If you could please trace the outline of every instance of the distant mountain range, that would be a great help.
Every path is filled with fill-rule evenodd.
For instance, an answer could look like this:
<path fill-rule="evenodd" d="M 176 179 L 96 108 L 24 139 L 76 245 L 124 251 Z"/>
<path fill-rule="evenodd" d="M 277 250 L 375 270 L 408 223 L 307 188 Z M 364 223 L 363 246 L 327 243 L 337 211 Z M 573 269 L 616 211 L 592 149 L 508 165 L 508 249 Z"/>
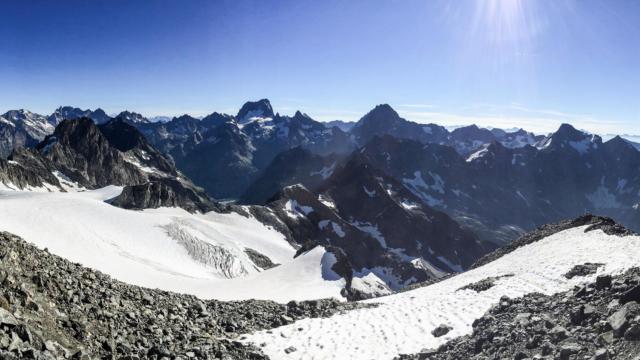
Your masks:
<path fill-rule="evenodd" d="M 115 185 L 123 187 L 118 195 L 107 200 L 112 205 L 130 209 L 141 209 L 163 207 L 181 207 L 192 212 L 231 212 L 254 218 L 285 235 L 287 240 L 303 251 L 321 245 L 336 257 L 335 272 L 346 280 L 344 296 L 353 300 L 392 293 L 414 283 L 435 279 L 470 266 L 474 260 L 494 247 L 479 240 L 475 234 L 461 227 L 447 215 L 424 204 L 400 184 L 353 156 L 342 166 L 335 166 L 344 157 L 332 154 L 315 155 L 328 162 L 326 168 L 318 173 L 324 187 L 319 195 L 300 186 L 280 187 L 266 206 L 256 205 L 244 206 L 224 205 L 211 199 L 174 165 L 174 160 L 157 149 L 138 128 L 145 130 L 171 129 L 176 138 L 189 132 L 189 126 L 208 129 L 205 137 L 191 148 L 184 146 L 189 157 L 199 153 L 203 162 L 213 158 L 207 151 L 222 153 L 235 143 L 246 147 L 246 139 L 251 139 L 266 152 L 287 149 L 273 157 L 280 159 L 291 150 L 298 149 L 305 155 L 309 152 L 299 147 L 288 148 L 288 143 L 320 139 L 318 143 L 302 142 L 322 154 L 328 153 L 324 137 L 334 131 L 317 124 L 300 112 L 291 117 L 283 117 L 276 114 L 270 119 L 256 117 L 238 129 L 235 119 L 218 113 L 198 121 L 183 116 L 163 125 L 136 120 L 136 115 L 127 114 L 100 124 L 87 117 L 60 121 L 52 133 L 31 148 L 14 148 L 6 160 L 0 159 L 0 184 L 7 189 L 58 192 L 75 192 Z M 354 205 L 362 202 L 370 202 L 366 212 Z M 258 266 L 265 266 L 259 255 L 251 253 Z M 224 172 L 229 164 L 222 159 L 218 163 Z M 395 223 L 404 223 L 402 232 L 395 230 Z M 264 122 L 271 122 L 272 130 L 262 128 Z M 244 176 L 239 167 L 234 176 Z M 365 187 L 376 193 L 362 192 Z M 275 162 L 264 160 L 267 167 Z M 281 134 L 271 138 L 272 131 Z"/>
<path fill-rule="evenodd" d="M 235 116 L 217 113 L 213 113 L 201 119 L 185 115 L 168 120 L 164 118 L 148 119 L 136 112 L 124 111 L 115 117 L 136 127 L 161 151 L 171 156 L 178 167 L 215 197 L 223 199 L 240 197 L 277 154 L 294 147 L 300 147 L 321 155 L 349 153 L 378 135 L 388 134 L 400 138 L 407 138 L 426 143 L 439 143 L 454 146 L 460 153 L 467 154 L 493 140 L 501 141 L 507 146 L 511 147 L 534 143 L 538 137 L 523 131 L 509 133 L 497 130 L 490 131 L 473 126 L 455 129 L 452 133 L 440 126 L 432 124 L 418 124 L 403 119 L 388 105 L 378 106 L 356 123 L 337 121 L 325 123 L 316 121 L 299 111 L 292 116 L 282 116 L 276 113 L 267 99 L 245 103 Z M 7 113 L 0 118 L 0 155 L 6 158 L 14 147 L 32 146 L 53 132 L 53 128 L 63 120 L 88 117 L 99 125 L 109 121 L 110 117 L 102 110 L 84 110 L 67 106 L 58 108 L 54 113 L 47 117 L 20 110 Z M 233 175 L 237 173 L 237 179 L 228 181 Z M 216 152 L 216 157 L 207 156 Z"/>
<path fill-rule="evenodd" d="M 336 255 L 340 275 L 349 280 L 346 291 L 352 299 L 388 293 L 412 284 L 466 269 L 481 255 L 540 225 L 591 212 L 611 216 L 632 229 L 640 230 L 640 155 L 634 143 L 617 136 L 605 142 L 599 136 L 582 132 L 565 123 L 546 137 L 522 130 L 483 129 L 474 125 L 450 129 L 434 124 L 420 124 L 403 119 L 390 105 L 378 105 L 355 123 L 321 123 L 300 112 L 288 117 L 275 112 L 267 99 L 245 103 L 236 115 L 213 113 L 200 119 L 185 115 L 155 122 L 135 112 L 123 111 L 114 120 L 99 109 L 93 111 L 61 106 L 51 116 L 41 116 L 25 110 L 10 111 L 0 117 L 0 151 L 5 160 L 0 160 L 0 182 L 14 188 L 58 191 L 119 185 L 125 189 L 111 204 L 136 209 L 177 205 L 193 212 L 235 212 L 257 219 L 285 234 L 289 242 L 303 249 L 320 244 Z"/>

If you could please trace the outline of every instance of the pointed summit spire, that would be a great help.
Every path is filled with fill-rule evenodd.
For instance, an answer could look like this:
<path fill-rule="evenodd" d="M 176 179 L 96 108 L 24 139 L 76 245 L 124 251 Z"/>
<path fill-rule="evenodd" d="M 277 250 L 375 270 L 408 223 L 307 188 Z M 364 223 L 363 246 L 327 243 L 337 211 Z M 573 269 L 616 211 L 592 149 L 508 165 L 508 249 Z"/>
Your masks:
<path fill-rule="evenodd" d="M 239 111 L 236 117 L 238 123 L 243 124 L 247 123 L 253 118 L 274 118 L 274 113 L 272 107 L 268 99 L 260 99 L 262 100 L 246 102 Z"/>

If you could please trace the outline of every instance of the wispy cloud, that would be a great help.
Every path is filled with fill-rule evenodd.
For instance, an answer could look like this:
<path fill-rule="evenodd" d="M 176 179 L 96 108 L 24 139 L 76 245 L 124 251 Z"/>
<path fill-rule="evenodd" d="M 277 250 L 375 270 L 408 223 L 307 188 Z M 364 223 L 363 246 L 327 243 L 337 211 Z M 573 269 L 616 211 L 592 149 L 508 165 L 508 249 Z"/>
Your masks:
<path fill-rule="evenodd" d="M 438 108 L 438 106 L 433 104 L 401 104 L 396 106 L 399 108 L 418 108 L 431 109 Z"/>
<path fill-rule="evenodd" d="M 451 126 L 475 124 L 482 127 L 521 128 L 538 133 L 546 133 L 554 131 L 563 123 L 569 123 L 576 127 L 590 132 L 603 134 L 619 132 L 624 123 L 616 120 L 604 120 L 588 114 L 574 114 L 551 109 L 537 109 L 518 104 L 501 105 L 483 104 L 475 104 L 459 112 L 451 111 L 423 111 L 398 108 L 400 115 L 409 120 L 421 123 L 435 123 L 447 126 Z"/>

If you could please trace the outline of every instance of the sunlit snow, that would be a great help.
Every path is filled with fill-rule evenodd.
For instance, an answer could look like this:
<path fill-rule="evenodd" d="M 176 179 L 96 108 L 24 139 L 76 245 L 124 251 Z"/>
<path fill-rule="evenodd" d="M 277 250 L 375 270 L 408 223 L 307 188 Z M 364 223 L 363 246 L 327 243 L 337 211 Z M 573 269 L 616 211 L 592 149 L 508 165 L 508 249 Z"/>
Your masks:
<path fill-rule="evenodd" d="M 430 286 L 367 301 L 380 304 L 378 308 L 357 310 L 327 318 L 317 319 L 305 319 L 269 332 L 263 331 L 248 335 L 245 341 L 263 345 L 262 350 L 272 359 L 391 359 L 402 353 L 416 353 L 425 348 L 434 348 L 452 338 L 471 333 L 473 320 L 482 316 L 502 296 L 517 297 L 534 292 L 549 294 L 569 290 L 578 284 L 594 280 L 595 276 L 604 273 L 620 273 L 631 267 L 640 265 L 640 236 L 619 237 L 606 235 L 600 230 L 584 233 L 585 226 L 561 232 L 519 249 L 491 263 Z M 606 264 L 594 275 L 567 279 L 563 275 L 575 265 L 587 262 Z M 483 279 L 506 274 L 515 275 L 499 279 L 494 287 L 480 293 L 470 290 L 457 290 L 466 285 Z M 436 338 L 431 335 L 431 330 L 443 323 L 452 326 L 453 330 L 445 336 Z M 297 351 L 286 354 L 283 349 L 294 347 Z"/>

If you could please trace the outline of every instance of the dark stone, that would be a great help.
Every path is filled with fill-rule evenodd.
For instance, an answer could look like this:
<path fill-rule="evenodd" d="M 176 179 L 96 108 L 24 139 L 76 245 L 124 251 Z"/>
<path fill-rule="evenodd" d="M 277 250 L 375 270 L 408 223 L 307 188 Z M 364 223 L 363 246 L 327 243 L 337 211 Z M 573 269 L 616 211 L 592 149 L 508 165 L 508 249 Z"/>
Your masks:
<path fill-rule="evenodd" d="M 608 318 L 608 322 L 612 329 L 613 333 L 615 337 L 622 337 L 629 325 L 629 320 L 640 314 L 640 305 L 635 302 L 631 302 L 625 304 L 618 310 Z"/>
<path fill-rule="evenodd" d="M 581 265 L 576 265 L 568 272 L 564 276 L 569 279 L 578 276 L 582 277 L 585 276 L 596 273 L 599 266 L 600 268 L 604 264 L 590 263 L 586 263 Z"/>
<path fill-rule="evenodd" d="M 270 258 L 263 254 L 259 253 L 259 252 L 249 248 L 245 248 L 244 250 L 254 264 L 261 268 L 265 270 L 275 267 L 279 265 L 272 262 Z"/>
<path fill-rule="evenodd" d="M 440 337 L 445 335 L 453 328 L 445 324 L 441 324 L 433 330 L 432 329 L 431 334 L 435 337 Z"/>
<path fill-rule="evenodd" d="M 632 324 L 624 333 L 624 339 L 626 340 L 635 341 L 640 340 L 640 324 Z"/>
<path fill-rule="evenodd" d="M 632 301 L 636 302 L 640 302 L 640 285 L 636 285 L 627 291 L 623 293 L 620 297 L 620 303 L 624 304 Z"/>
<path fill-rule="evenodd" d="M 596 279 L 596 288 L 600 290 L 611 287 L 611 282 L 612 280 L 611 275 L 599 275 Z"/>

